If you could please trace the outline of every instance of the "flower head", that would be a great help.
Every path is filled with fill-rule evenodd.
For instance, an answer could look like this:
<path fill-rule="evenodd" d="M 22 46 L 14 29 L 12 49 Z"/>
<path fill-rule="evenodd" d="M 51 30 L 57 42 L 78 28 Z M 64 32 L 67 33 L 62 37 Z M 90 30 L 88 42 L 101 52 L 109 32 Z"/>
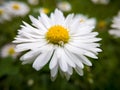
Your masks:
<path fill-rule="evenodd" d="M 54 13 L 51 13 L 50 17 L 48 17 L 45 13 L 41 13 L 41 15 L 37 19 L 32 16 L 30 16 L 31 21 L 33 26 L 30 25 L 25 22 L 22 22 L 25 24 L 20 27 L 22 27 L 19 31 L 17 36 L 13 42 L 17 44 L 16 49 L 17 52 L 21 52 L 24 51 L 29 50 L 26 54 L 21 57 L 20 60 L 23 61 L 23 64 L 29 63 L 33 62 L 33 68 L 37 69 L 35 70 L 39 70 L 42 68 L 49 62 L 49 67 L 51 71 L 51 78 L 54 80 L 56 78 L 58 71 L 58 70 L 68 79 L 69 79 L 73 72 L 73 68 L 79 75 L 83 75 L 83 71 L 82 70 L 84 67 L 83 63 L 84 64 L 91 66 L 92 64 L 88 59 L 86 56 L 97 59 L 97 56 L 98 52 L 101 52 L 101 49 L 97 48 L 100 46 L 97 42 L 101 40 L 100 38 L 96 38 L 96 36 L 99 34 L 96 32 L 92 32 L 94 28 L 94 25 L 85 24 L 87 23 L 85 22 L 80 22 L 80 20 L 75 18 L 73 14 L 70 14 L 66 17 L 64 17 L 63 13 L 57 9 L 56 9 Z"/>
<path fill-rule="evenodd" d="M 2 23 L 7 20 L 10 20 L 11 18 L 8 14 L 4 6 L 0 6 L 0 23 Z"/>
<path fill-rule="evenodd" d="M 15 45 L 13 44 L 6 44 L 6 45 L 2 47 L 1 52 L 1 57 L 5 58 L 6 57 L 10 56 L 14 58 L 16 58 L 19 54 L 20 53 L 16 53 L 15 50 Z"/>
<path fill-rule="evenodd" d="M 11 16 L 26 16 L 24 15 L 28 14 L 29 10 L 29 7 L 24 3 L 22 2 L 12 1 L 7 3 L 6 4 L 6 8 Z"/>
<path fill-rule="evenodd" d="M 91 0 L 93 3 L 98 4 L 104 4 L 105 5 L 109 3 L 111 1 L 109 0 Z"/>
<path fill-rule="evenodd" d="M 117 16 L 114 17 L 112 22 L 114 23 L 110 26 L 114 29 L 109 30 L 109 32 L 110 34 L 115 36 L 116 37 L 120 37 L 120 11 Z"/>
<path fill-rule="evenodd" d="M 69 2 L 65 1 L 61 1 L 63 2 L 59 2 L 58 1 L 57 6 L 61 11 L 67 12 L 71 10 L 71 6 Z"/>
<path fill-rule="evenodd" d="M 44 13 L 47 14 L 51 11 L 47 8 L 41 7 L 39 10 L 40 13 Z"/>
<path fill-rule="evenodd" d="M 38 5 L 39 4 L 39 0 L 27 0 L 29 4 L 34 5 Z"/>

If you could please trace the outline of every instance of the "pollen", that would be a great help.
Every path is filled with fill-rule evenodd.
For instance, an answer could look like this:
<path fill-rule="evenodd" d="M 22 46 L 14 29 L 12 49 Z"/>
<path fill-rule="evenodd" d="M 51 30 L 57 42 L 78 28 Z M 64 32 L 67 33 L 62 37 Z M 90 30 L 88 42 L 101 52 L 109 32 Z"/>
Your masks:
<path fill-rule="evenodd" d="M 12 8 L 15 10 L 19 10 L 20 8 L 21 7 L 17 4 L 13 4 Z"/>
<path fill-rule="evenodd" d="M 84 22 L 85 20 L 84 19 L 80 19 L 80 22 Z"/>
<path fill-rule="evenodd" d="M 49 43 L 60 45 L 60 46 L 64 44 L 68 43 L 69 39 L 70 38 L 69 33 L 67 29 L 60 25 L 56 25 L 54 26 L 53 26 L 49 28 L 47 33 L 46 34 L 46 39 L 47 39 Z"/>
<path fill-rule="evenodd" d="M 9 55 L 13 55 L 15 52 L 14 48 L 12 46 L 11 49 L 10 47 L 8 51 Z"/>

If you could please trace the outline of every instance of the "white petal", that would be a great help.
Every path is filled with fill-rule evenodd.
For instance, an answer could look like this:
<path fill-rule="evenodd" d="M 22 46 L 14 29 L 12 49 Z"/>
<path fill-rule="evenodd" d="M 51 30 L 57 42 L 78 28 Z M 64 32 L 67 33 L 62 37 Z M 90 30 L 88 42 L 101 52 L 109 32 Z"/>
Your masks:
<path fill-rule="evenodd" d="M 70 51 L 66 49 L 66 53 L 73 61 L 73 62 L 81 68 L 84 68 L 84 65 L 82 63 L 73 53 L 69 52 Z"/>
<path fill-rule="evenodd" d="M 81 68 L 77 67 L 76 66 L 75 71 L 81 76 L 83 76 L 83 70 Z"/>
<path fill-rule="evenodd" d="M 64 25 L 64 21 L 65 19 L 63 13 L 57 9 L 56 9 L 54 13 L 54 16 L 53 16 L 55 24 L 62 25 Z"/>
<path fill-rule="evenodd" d="M 85 55 L 89 57 L 97 59 L 98 57 L 93 53 L 80 48 L 73 46 L 67 44 L 65 47 L 67 50 L 72 52 L 73 53 L 78 54 L 78 53 L 82 55 Z"/>
<path fill-rule="evenodd" d="M 56 64 L 57 66 L 58 59 L 56 53 L 56 51 L 55 51 L 52 57 L 50 62 L 49 67 L 51 69 L 55 68 Z"/>
<path fill-rule="evenodd" d="M 68 70 L 68 66 L 66 62 L 62 59 L 60 59 L 59 62 L 60 67 L 63 72 L 66 72 Z"/>
<path fill-rule="evenodd" d="M 37 69 L 35 70 L 40 70 L 50 59 L 53 52 L 54 51 L 48 51 L 50 52 L 43 53 L 37 57 L 38 58 L 34 61 L 33 66 L 33 68 Z"/>
<path fill-rule="evenodd" d="M 68 70 L 68 66 L 65 60 L 64 59 L 64 55 L 63 57 L 62 53 L 63 52 L 61 48 L 59 53 L 61 56 L 58 61 L 59 61 L 59 64 L 62 71 L 65 72 Z"/>
<path fill-rule="evenodd" d="M 46 29 L 42 23 L 32 16 L 30 16 L 30 18 L 34 26 L 43 31 L 46 31 Z"/>
<path fill-rule="evenodd" d="M 73 68 L 70 66 L 68 66 L 68 70 L 67 73 L 71 75 L 72 75 L 73 72 Z"/>
<path fill-rule="evenodd" d="M 26 64 L 30 64 L 34 62 L 35 58 L 31 58 L 31 59 L 23 61 L 22 63 L 23 65 Z"/>
<path fill-rule="evenodd" d="M 31 49 L 34 49 L 39 48 L 46 45 L 46 43 L 37 42 L 35 43 L 26 43 L 17 45 L 15 50 L 17 51 L 15 52 L 19 52 Z"/>
<path fill-rule="evenodd" d="M 51 27 L 51 23 L 50 20 L 46 14 L 42 13 L 41 12 L 41 17 L 39 17 L 39 21 L 40 19 L 46 28 L 50 28 Z"/>
<path fill-rule="evenodd" d="M 71 24 L 74 14 L 70 14 L 66 17 L 65 22 L 66 27 L 69 27 Z"/>
<path fill-rule="evenodd" d="M 67 80 L 71 79 L 70 78 L 70 74 L 68 73 L 64 73 Z"/>
<path fill-rule="evenodd" d="M 75 54 L 83 63 L 89 66 L 92 66 L 92 64 L 85 56 L 81 55 Z"/>
<path fill-rule="evenodd" d="M 20 59 L 22 61 L 26 61 L 26 60 L 30 61 L 28 60 L 38 56 L 40 54 L 40 50 L 39 49 L 37 50 L 30 51 L 23 55 Z"/>
<path fill-rule="evenodd" d="M 51 70 L 51 77 L 56 77 L 56 76 L 58 72 L 58 65 L 57 65 L 52 69 Z"/>

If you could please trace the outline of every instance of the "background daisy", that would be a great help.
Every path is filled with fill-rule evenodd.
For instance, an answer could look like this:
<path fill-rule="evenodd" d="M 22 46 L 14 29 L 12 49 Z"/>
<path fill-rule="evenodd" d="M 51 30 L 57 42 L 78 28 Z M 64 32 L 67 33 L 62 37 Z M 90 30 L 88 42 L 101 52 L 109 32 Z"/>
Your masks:
<path fill-rule="evenodd" d="M 63 2 L 58 2 L 57 4 L 57 8 L 58 8 L 62 11 L 67 12 L 71 11 L 72 8 L 70 3 L 66 1 L 61 1 Z"/>
<path fill-rule="evenodd" d="M 6 2 L 6 7 L 5 5 L 7 12 L 8 10 L 9 15 L 14 16 L 26 16 L 24 15 L 28 14 L 29 10 L 29 8 L 25 3 L 16 1 L 9 1 L 11 2 Z"/>
<path fill-rule="evenodd" d="M 6 10 L 4 6 L 0 6 L 0 23 L 2 23 L 6 21 L 6 20 L 10 20 L 11 18 Z"/>
<path fill-rule="evenodd" d="M 109 3 L 111 1 L 109 0 L 91 0 L 93 3 L 98 4 L 105 4 L 105 5 Z"/>
<path fill-rule="evenodd" d="M 30 5 L 38 5 L 39 4 L 39 0 L 27 0 Z"/>
<path fill-rule="evenodd" d="M 15 50 L 15 45 L 13 44 L 8 44 L 4 45 L 1 49 L 0 56 L 4 58 L 7 57 L 12 56 L 10 57 L 15 58 L 21 53 L 16 53 Z"/>
<path fill-rule="evenodd" d="M 115 36 L 116 37 L 120 37 L 120 12 L 118 12 L 118 15 L 114 17 L 112 22 L 113 22 L 111 26 L 113 29 L 109 30 L 109 32 L 110 34 Z"/>

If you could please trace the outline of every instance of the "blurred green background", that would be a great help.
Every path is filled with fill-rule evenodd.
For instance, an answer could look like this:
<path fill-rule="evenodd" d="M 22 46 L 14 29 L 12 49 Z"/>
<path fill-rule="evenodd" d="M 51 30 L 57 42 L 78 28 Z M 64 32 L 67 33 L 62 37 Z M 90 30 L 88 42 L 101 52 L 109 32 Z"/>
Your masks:
<path fill-rule="evenodd" d="M 92 3 L 91 0 L 40 0 L 38 5 L 29 5 L 27 1 L 28 0 L 15 0 L 17 1 L 21 1 L 26 3 L 30 7 L 30 11 L 29 14 L 24 17 L 18 17 L 14 18 L 10 21 L 7 21 L 1 24 L 0 25 L 0 49 L 6 44 L 12 42 L 17 33 L 17 31 L 22 23 L 22 21 L 27 21 L 25 22 L 31 23 L 28 16 L 32 15 L 36 17 L 40 14 L 35 12 L 34 13 L 34 9 L 41 7 L 45 7 L 49 9 L 51 13 L 56 8 L 56 4 L 60 1 L 67 1 L 71 4 L 72 8 L 73 9 L 69 12 L 64 12 L 65 16 L 69 13 L 73 13 L 77 14 L 80 13 L 86 15 L 90 17 L 95 17 L 97 20 L 95 31 L 99 32 L 99 36 L 98 37 L 102 38 L 102 41 L 100 41 L 101 45 L 102 52 L 98 55 L 99 59 L 98 60 L 90 59 L 93 64 L 93 66 L 91 67 L 85 66 L 84 71 L 84 76 L 79 76 L 75 71 L 68 82 L 65 78 L 62 78 L 58 73 L 58 75 L 57 79 L 53 82 L 51 81 L 50 76 L 50 72 L 48 68 L 48 63 L 42 70 L 38 71 L 37 71 L 33 69 L 31 64 L 22 65 L 20 60 L 19 59 L 20 55 L 16 60 L 9 56 L 9 57 L 4 58 L 0 57 L 0 90 L 120 90 L 120 40 L 119 38 L 115 38 L 107 33 L 111 29 L 110 25 L 112 24 L 112 21 L 113 17 L 117 15 L 117 14 L 120 9 L 120 0 L 110 0 L 110 3 L 106 5 Z M 7 1 L 5 2 L 9 1 L 11 0 L 5 0 Z"/>

